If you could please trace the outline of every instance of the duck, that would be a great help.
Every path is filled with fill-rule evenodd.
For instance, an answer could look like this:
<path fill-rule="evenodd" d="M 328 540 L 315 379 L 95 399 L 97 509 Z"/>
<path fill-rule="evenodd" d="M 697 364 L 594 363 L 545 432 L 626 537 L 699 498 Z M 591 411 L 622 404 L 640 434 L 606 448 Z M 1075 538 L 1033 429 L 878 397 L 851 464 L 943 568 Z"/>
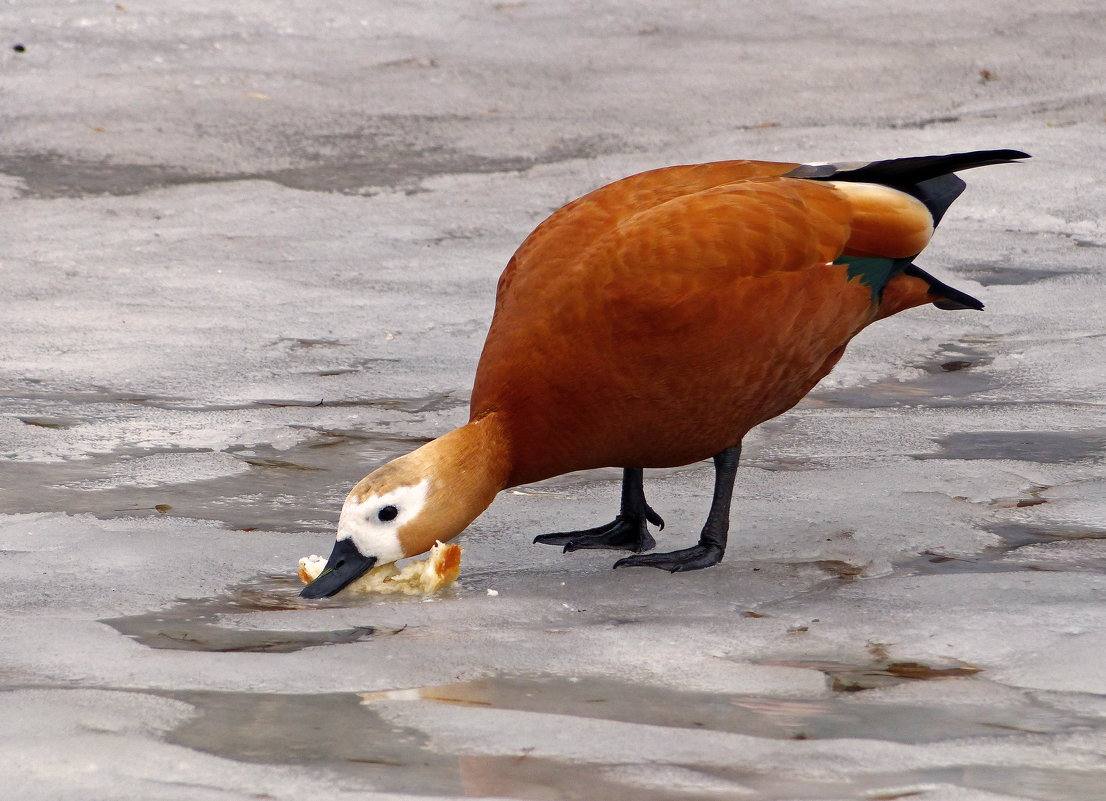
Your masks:
<path fill-rule="evenodd" d="M 613 521 L 593 528 L 541 534 L 533 540 L 570 552 L 588 548 L 628 551 L 613 567 L 652 567 L 671 572 L 699 570 L 720 563 L 726 550 L 732 498 L 743 438 L 752 428 L 791 409 L 831 371 L 854 336 L 875 321 L 927 303 L 946 310 L 981 310 L 981 301 L 936 279 L 915 264 L 945 213 L 966 186 L 958 171 L 1030 158 L 1024 151 L 1001 149 L 851 163 L 798 163 L 734 160 L 657 168 L 597 188 L 557 210 L 532 231 L 513 254 L 497 283 L 494 313 L 475 374 L 467 423 L 374 470 L 351 489 L 341 509 L 333 548 L 323 572 L 300 592 L 304 598 L 330 597 L 373 567 L 417 555 L 460 534 L 505 490 L 582 469 L 622 468 L 620 507 Z M 664 520 L 646 503 L 643 469 L 675 467 L 713 459 L 714 481 L 711 505 L 695 545 L 660 553 L 649 527 L 664 528 Z"/>

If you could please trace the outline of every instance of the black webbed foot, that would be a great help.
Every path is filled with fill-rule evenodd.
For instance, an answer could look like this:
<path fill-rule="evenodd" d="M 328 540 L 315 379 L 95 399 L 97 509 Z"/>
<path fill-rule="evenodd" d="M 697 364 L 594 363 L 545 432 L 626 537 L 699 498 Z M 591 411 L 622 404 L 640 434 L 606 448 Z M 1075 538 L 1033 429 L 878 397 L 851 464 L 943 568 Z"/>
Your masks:
<path fill-rule="evenodd" d="M 721 561 L 724 550 L 714 545 L 698 544 L 689 548 L 665 553 L 639 554 L 618 560 L 613 567 L 642 566 L 654 567 L 674 573 L 702 569 L 712 566 Z"/>
<path fill-rule="evenodd" d="M 585 530 L 547 534 L 536 536 L 533 543 L 562 546 L 565 553 L 582 549 L 606 549 L 627 550 L 639 553 L 655 547 L 655 541 L 648 531 L 648 522 L 663 529 L 664 521 L 645 501 L 643 486 L 643 471 L 639 468 L 625 468 L 623 476 L 621 506 L 620 511 L 614 521 L 605 525 Z"/>
<path fill-rule="evenodd" d="M 614 549 L 628 550 L 638 553 L 655 547 L 655 540 L 648 532 L 646 520 L 661 519 L 653 513 L 652 518 L 627 518 L 621 515 L 607 525 L 585 530 L 546 534 L 535 537 L 534 543 L 562 546 L 565 553 L 581 549 Z"/>

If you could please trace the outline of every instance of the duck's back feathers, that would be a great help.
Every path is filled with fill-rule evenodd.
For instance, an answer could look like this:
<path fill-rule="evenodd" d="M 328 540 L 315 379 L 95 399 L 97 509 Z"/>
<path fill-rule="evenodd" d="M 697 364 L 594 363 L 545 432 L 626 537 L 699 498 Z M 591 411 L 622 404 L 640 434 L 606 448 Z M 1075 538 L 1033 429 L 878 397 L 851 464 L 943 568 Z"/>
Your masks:
<path fill-rule="evenodd" d="M 601 237 L 626 219 L 676 198 L 695 194 L 718 186 L 755 178 L 778 176 L 796 168 L 799 164 L 740 160 L 668 167 L 632 175 L 601 187 L 559 208 L 539 225 L 520 246 L 500 278 L 499 293 L 508 288 L 521 264 L 543 264 L 547 272 L 570 266 Z"/>

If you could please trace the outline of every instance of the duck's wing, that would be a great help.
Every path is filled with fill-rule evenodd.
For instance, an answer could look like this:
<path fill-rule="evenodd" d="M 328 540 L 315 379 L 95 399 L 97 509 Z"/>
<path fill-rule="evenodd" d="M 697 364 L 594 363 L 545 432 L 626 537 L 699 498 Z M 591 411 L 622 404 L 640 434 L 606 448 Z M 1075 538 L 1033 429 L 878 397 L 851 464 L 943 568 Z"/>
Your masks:
<path fill-rule="evenodd" d="M 556 272 L 579 262 L 582 253 L 627 219 L 679 197 L 689 196 L 719 186 L 761 177 L 775 177 L 799 168 L 800 164 L 744 160 L 735 160 L 659 168 L 627 177 L 601 187 L 557 209 L 533 231 L 519 247 L 500 278 L 500 295 L 509 287 L 519 269 L 533 269 L 540 264 L 543 271 Z"/>
<path fill-rule="evenodd" d="M 516 309 L 568 310 L 582 322 L 590 310 L 616 297 L 628 314 L 678 304 L 691 295 L 723 296 L 735 282 L 810 269 L 809 280 L 845 283 L 856 276 L 878 295 L 893 275 L 878 276 L 872 259 L 893 260 L 918 253 L 932 232 L 932 221 L 924 205 L 901 191 L 852 183 L 841 188 L 829 183 L 774 177 L 759 177 L 715 186 L 628 211 L 593 237 L 580 237 L 577 230 L 558 236 L 556 228 L 542 232 L 533 248 L 520 248 L 512 261 L 511 275 L 501 282 L 496 314 L 511 317 Z M 863 255 L 868 260 L 847 276 L 845 268 L 824 269 L 844 255 L 854 261 Z"/>

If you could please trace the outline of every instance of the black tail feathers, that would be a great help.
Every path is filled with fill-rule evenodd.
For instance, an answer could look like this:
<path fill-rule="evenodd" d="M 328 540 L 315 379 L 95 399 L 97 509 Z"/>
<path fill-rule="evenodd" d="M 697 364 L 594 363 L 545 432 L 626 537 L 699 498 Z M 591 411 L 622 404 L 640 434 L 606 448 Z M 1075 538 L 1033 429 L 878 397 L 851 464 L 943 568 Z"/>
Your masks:
<path fill-rule="evenodd" d="M 919 199 L 928 209 L 936 227 L 947 210 L 965 189 L 965 184 L 955 173 L 961 170 L 990 165 L 1014 162 L 1031 157 L 1024 152 L 1010 149 L 998 149 L 933 156 L 914 157 L 859 163 L 817 164 L 800 165 L 784 177 L 882 184 L 907 193 Z M 932 294 L 942 298 L 933 304 L 942 309 L 983 309 L 983 304 L 979 300 L 938 280 L 913 264 L 910 259 L 899 259 L 892 273 L 909 275 L 926 281 Z"/>
<path fill-rule="evenodd" d="M 930 211 L 936 226 L 950 206 L 963 191 L 965 183 L 953 173 L 961 170 L 990 165 L 1014 162 L 1031 157 L 1024 152 L 1010 149 L 999 149 L 932 156 L 913 157 L 860 163 L 802 165 L 788 173 L 787 177 L 882 184 L 908 193 L 922 201 Z"/>
<path fill-rule="evenodd" d="M 966 169 L 997 164 L 1013 162 L 1030 157 L 1025 152 L 1008 149 L 976 151 L 935 156 L 912 157 L 878 161 L 860 164 L 821 165 L 833 169 L 828 175 L 794 176 L 881 184 L 909 192 L 912 186 Z"/>
<path fill-rule="evenodd" d="M 919 278 L 927 282 L 931 293 L 942 298 L 932 304 L 938 308 L 945 310 L 962 310 L 966 309 L 979 310 L 984 309 L 984 304 L 976 298 L 952 287 L 940 281 L 911 263 L 903 269 L 902 274 Z"/>

